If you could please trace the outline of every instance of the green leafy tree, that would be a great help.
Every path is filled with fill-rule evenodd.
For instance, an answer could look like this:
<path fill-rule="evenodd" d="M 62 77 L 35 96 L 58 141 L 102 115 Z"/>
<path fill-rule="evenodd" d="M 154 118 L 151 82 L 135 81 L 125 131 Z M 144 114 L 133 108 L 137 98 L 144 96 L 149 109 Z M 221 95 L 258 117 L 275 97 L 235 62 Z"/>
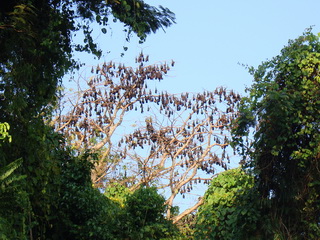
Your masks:
<path fill-rule="evenodd" d="M 0 240 L 13 239 L 24 239 L 26 231 L 27 206 L 29 206 L 28 198 L 26 193 L 19 185 L 17 181 L 22 180 L 25 176 L 18 175 L 14 173 L 17 168 L 21 166 L 22 160 L 21 158 L 16 160 L 5 166 L 0 166 Z M 2 142 L 7 140 L 11 143 L 11 136 L 8 131 L 10 127 L 8 123 L 4 122 L 5 123 L 0 123 L 0 139 Z M 1 146 L 1 142 L 0 143 L 0 152 L 2 151 Z"/>
<path fill-rule="evenodd" d="M 25 239 L 27 231 L 27 217 L 28 209 L 30 205 L 27 194 L 19 184 L 20 182 L 25 176 L 18 175 L 14 173 L 17 168 L 21 166 L 22 159 L 20 158 L 3 167 L 0 167 L 0 240 L 21 239 Z"/>
<path fill-rule="evenodd" d="M 72 58 L 74 51 L 84 51 L 91 52 L 99 57 L 102 53 L 92 39 L 92 30 L 89 24 L 95 22 L 104 26 L 108 24 L 108 17 L 113 17 L 123 22 L 129 33 L 134 32 L 143 40 L 148 33 L 170 26 L 174 21 L 174 14 L 162 6 L 160 10 L 141 1 L 105 1 L 99 0 L 49 1 L 45 0 L 29 1 L 16 0 L 12 1 L 7 0 L 0 3 L 0 44 L 2 51 L 0 58 L 0 68 L 1 118 L 13 126 L 12 121 L 8 115 L 21 121 L 29 116 L 33 117 L 43 111 L 44 107 L 52 104 L 56 101 L 57 85 L 66 72 L 72 67 L 76 67 L 77 63 Z M 79 31 L 83 29 L 84 43 L 73 43 L 72 35 Z"/>
<path fill-rule="evenodd" d="M 240 168 L 236 168 L 221 173 L 211 181 L 210 185 L 204 196 L 204 202 L 197 213 L 196 224 L 194 233 L 195 239 L 235 240 L 252 239 L 260 239 L 258 229 L 259 229 L 258 220 L 261 217 L 258 206 L 257 195 L 254 190 L 254 180 L 253 176 L 246 173 Z"/>
<path fill-rule="evenodd" d="M 117 234 L 116 221 L 120 211 L 120 207 L 115 203 L 114 203 L 92 186 L 90 175 L 92 165 L 85 159 L 85 156 L 81 158 L 77 158 L 66 156 L 66 160 L 63 164 L 64 166 L 61 173 L 60 184 L 61 184 L 59 198 L 57 199 L 58 205 L 57 213 L 53 223 L 54 227 L 52 230 L 50 239 L 76 239 L 80 240 L 93 239 L 102 240 L 115 239 L 115 232 Z"/>
<path fill-rule="evenodd" d="M 73 59 L 73 51 L 83 51 L 91 53 L 99 57 L 101 52 L 93 40 L 90 24 L 95 22 L 101 25 L 101 31 L 105 32 L 110 18 L 118 19 L 124 23 L 129 35 L 135 32 L 143 41 L 148 33 L 170 26 L 174 21 L 174 15 L 167 9 L 153 7 L 141 1 L 120 1 L 76 0 L 72 1 L 64 0 L 59 1 L 33 0 L 28 1 L 20 0 L 5 0 L 0 2 L 0 45 L 1 49 L 0 62 L 0 116 L 1 122 L 7 122 L 10 126 L 10 133 L 14 139 L 13 143 L 4 142 L 1 147 L 0 166 L 7 166 L 16 159 L 23 158 L 22 166 L 16 169 L 14 174 L 27 176 L 24 180 L 19 182 L 21 189 L 27 192 L 28 200 L 31 206 L 25 205 L 24 208 L 27 212 L 27 235 L 32 239 L 50 239 L 55 227 L 59 203 L 56 199 L 63 193 L 60 185 L 62 171 L 68 154 L 61 138 L 53 129 L 45 124 L 45 120 L 49 118 L 59 96 L 58 88 L 62 78 L 66 72 L 79 66 Z M 74 43 L 71 37 L 79 31 L 83 31 L 84 36 L 83 43 Z M 24 232 L 19 227 L 13 226 L 12 231 Z"/>
<path fill-rule="evenodd" d="M 177 228 L 173 225 L 172 221 L 166 219 L 165 214 L 167 206 L 165 204 L 165 198 L 157 193 L 157 189 L 152 187 L 141 187 L 133 193 L 127 196 L 123 210 L 121 217 L 120 215 L 121 223 L 121 230 L 119 235 L 119 239 L 151 239 L 171 239 L 178 234 Z"/>
<path fill-rule="evenodd" d="M 263 63 L 256 69 L 249 68 L 255 82 L 249 90 L 249 96 L 243 99 L 239 117 L 236 122 L 236 128 L 234 132 L 234 138 L 238 148 L 247 159 L 247 167 L 253 169 L 256 176 L 257 184 L 263 208 L 263 215 L 270 219 L 271 229 L 264 230 L 266 235 L 271 232 L 271 236 L 287 239 L 318 239 L 320 232 L 319 220 L 320 214 L 319 196 L 320 188 L 319 160 L 320 152 L 320 117 L 320 103 L 319 99 L 320 89 L 319 65 L 320 61 L 320 39 L 308 30 L 300 37 L 289 42 L 289 44 L 281 50 L 281 54 L 268 61 Z M 256 130 L 252 131 L 253 140 L 252 144 L 246 144 L 247 138 L 254 126 Z M 268 239 L 273 239 L 269 235 Z"/>
<path fill-rule="evenodd" d="M 116 182 L 108 185 L 106 189 L 105 195 L 117 205 L 116 221 L 116 223 L 113 227 L 115 236 L 119 239 L 172 239 L 178 234 L 178 230 L 171 221 L 165 218 L 165 214 L 167 207 L 165 204 L 165 199 L 162 195 L 158 194 L 156 187 L 141 187 L 134 191 L 130 191 L 130 189 Z"/>

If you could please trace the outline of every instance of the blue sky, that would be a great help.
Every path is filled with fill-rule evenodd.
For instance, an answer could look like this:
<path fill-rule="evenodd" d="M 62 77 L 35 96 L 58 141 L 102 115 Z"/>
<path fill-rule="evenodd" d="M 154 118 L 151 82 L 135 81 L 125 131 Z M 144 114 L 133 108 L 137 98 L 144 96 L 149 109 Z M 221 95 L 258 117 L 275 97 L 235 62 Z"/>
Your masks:
<path fill-rule="evenodd" d="M 125 35 L 120 24 L 112 25 L 106 35 L 100 34 L 97 38 L 100 48 L 106 52 L 111 50 L 98 62 L 111 60 L 131 64 L 140 51 L 150 55 L 150 63 L 154 63 L 174 60 L 176 64 L 165 80 L 156 86 L 174 93 L 185 92 L 196 92 L 204 90 L 212 90 L 219 86 L 224 86 L 239 92 L 243 93 L 246 86 L 250 86 L 252 80 L 246 69 L 238 63 L 247 64 L 251 66 L 258 66 L 261 62 L 278 54 L 283 46 L 287 44 L 288 40 L 295 38 L 302 34 L 306 28 L 313 26 L 315 34 L 320 31 L 320 0 L 277 0 L 261 1 L 257 0 L 227 1 L 203 0 L 194 1 L 186 0 L 164 0 L 160 1 L 150 0 L 146 3 L 156 6 L 160 4 L 168 8 L 175 13 L 177 23 L 164 32 L 160 30 L 155 34 L 149 36 L 144 44 L 138 44 L 138 39 L 132 36 L 130 44 L 125 42 Z M 123 46 L 130 47 L 123 57 L 119 57 Z M 86 57 L 83 61 L 89 65 L 97 62 Z"/>

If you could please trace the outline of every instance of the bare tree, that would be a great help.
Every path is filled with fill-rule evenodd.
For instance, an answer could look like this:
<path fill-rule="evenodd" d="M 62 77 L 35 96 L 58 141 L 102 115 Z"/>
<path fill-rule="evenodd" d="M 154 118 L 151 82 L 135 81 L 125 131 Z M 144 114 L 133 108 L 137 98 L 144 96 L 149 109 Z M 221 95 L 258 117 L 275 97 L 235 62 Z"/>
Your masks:
<path fill-rule="evenodd" d="M 158 92 L 156 88 L 146 86 L 156 80 L 161 80 L 175 63 L 144 66 L 149 59 L 142 54 L 135 61 L 140 65 L 135 69 L 121 64 L 117 66 L 112 62 L 102 64 L 91 71 L 96 74 L 87 81 L 88 88 L 79 92 L 70 110 L 67 114 L 56 117 L 56 128 L 70 137 L 74 149 L 80 153 L 86 151 L 98 154 L 98 160 L 94 161 L 95 168 L 92 172 L 92 181 L 99 186 L 103 183 L 117 181 L 134 190 L 143 185 L 154 185 L 161 189 L 165 189 L 167 197 L 166 204 L 169 206 L 166 217 L 176 222 L 193 211 L 202 203 L 202 198 L 193 206 L 177 216 L 173 216 L 170 208 L 178 194 L 184 195 L 193 191 L 194 184 L 203 183 L 208 184 L 215 173 L 215 165 L 226 169 L 229 157 L 225 150 L 228 145 L 228 132 L 231 121 L 236 115 L 235 108 L 240 99 L 240 96 L 221 87 L 212 92 L 173 94 L 164 91 Z M 126 132 L 122 129 L 122 137 L 117 137 L 116 132 L 120 127 L 125 125 L 132 131 Z M 136 119 L 136 126 L 130 126 L 125 120 Z"/>

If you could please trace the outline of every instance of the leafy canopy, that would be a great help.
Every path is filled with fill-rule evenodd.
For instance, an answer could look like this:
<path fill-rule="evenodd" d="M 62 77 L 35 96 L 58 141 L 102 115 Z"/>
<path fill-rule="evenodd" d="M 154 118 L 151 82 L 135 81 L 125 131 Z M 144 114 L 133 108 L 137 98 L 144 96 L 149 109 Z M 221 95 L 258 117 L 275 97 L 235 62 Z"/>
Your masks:
<path fill-rule="evenodd" d="M 282 49 L 280 54 L 269 61 L 262 63 L 257 69 L 249 68 L 254 78 L 254 84 L 248 90 L 249 96 L 244 98 L 240 110 L 240 115 L 235 123 L 234 140 L 243 157 L 248 159 L 246 167 L 253 169 L 256 176 L 258 189 L 260 193 L 264 209 L 272 218 L 275 225 L 273 230 L 275 234 L 283 235 L 285 239 L 315 239 L 320 233 L 319 223 L 320 209 L 319 200 L 320 182 L 319 174 L 320 138 L 320 79 L 319 75 L 320 53 L 320 44 L 318 36 L 313 34 L 308 30 L 297 39 L 289 41 L 289 45 Z M 253 135 L 253 142 L 249 145 L 245 143 L 250 131 Z"/>
<path fill-rule="evenodd" d="M 73 55 L 75 51 L 83 51 L 91 53 L 99 57 L 101 52 L 93 40 L 91 24 L 95 22 L 105 27 L 109 21 L 108 17 L 112 16 L 124 23 L 129 35 L 134 32 L 144 41 L 146 35 L 161 27 L 165 28 L 174 22 L 174 14 L 167 9 L 163 8 L 158 9 L 138 0 L 134 1 L 62 0 L 5 0 L 0 2 L 0 116 L 1 122 L 7 122 L 10 126 L 10 134 L 14 140 L 11 144 L 9 141 L 1 142 L 0 151 L 0 166 L 10 166 L 0 174 L 13 176 L 27 175 L 19 184 L 19 188 L 11 183 L 1 198 L 1 217 L 5 215 L 5 223 L 2 227 L 13 233 L 17 232 L 17 236 L 8 235 L 10 239 L 23 239 L 29 237 L 33 239 L 62 239 L 57 237 L 64 229 L 58 227 L 60 223 L 59 219 L 60 197 L 66 193 L 67 186 L 62 187 L 61 182 L 65 181 L 70 188 L 73 179 L 64 179 L 63 172 L 71 155 L 60 136 L 54 132 L 52 128 L 45 124 L 45 120 L 50 118 L 59 96 L 58 88 L 64 75 L 68 71 L 78 67 Z M 66 197 L 65 205 L 73 201 L 79 207 L 85 199 L 89 202 L 102 204 L 108 201 L 100 197 L 100 193 L 87 188 L 83 191 L 83 195 L 76 191 L 75 199 Z M 87 209 L 89 216 L 81 227 L 77 223 L 65 224 L 66 232 L 79 228 L 86 229 L 93 226 L 97 227 L 102 218 L 98 217 L 96 223 L 90 215 L 98 209 Z M 73 43 L 73 35 L 80 31 L 84 34 L 83 42 Z M 1 124 L 1 138 L 7 137 L 7 125 Z M 80 231 L 78 236 L 88 240 L 90 231 L 84 232 Z M 20 163 L 13 160 L 23 158 L 22 167 L 16 168 Z M 66 212 L 68 216 L 72 213 L 72 208 L 68 208 Z M 70 168 L 76 172 L 75 161 Z M 96 232 L 102 235 L 103 229 Z M 106 32 L 106 28 L 102 28 L 102 32 Z"/>
<path fill-rule="evenodd" d="M 0 91 L 1 103 L 0 108 L 3 113 L 8 111 L 20 118 L 26 114 L 36 114 L 49 104 L 54 104 L 57 84 L 68 70 L 72 67 L 77 67 L 78 63 L 73 58 L 74 51 L 86 51 L 100 57 L 102 53 L 93 39 L 91 23 L 95 22 L 102 26 L 102 32 L 105 33 L 110 17 L 123 22 L 129 38 L 132 33 L 136 33 L 142 41 L 146 39 L 147 34 L 154 32 L 160 28 L 169 27 L 175 20 L 174 14 L 168 9 L 163 7 L 157 8 L 149 5 L 140 0 L 114 1 L 90 0 L 56 0 L 52 1 L 44 0 L 31 1 L 13 0 L 5 0 L 0 2 L 0 44 L 2 51 L 0 58 Z M 73 35 L 80 31 L 84 34 L 83 43 L 74 43 Z M 7 106 L 5 110 L 2 105 Z"/>
<path fill-rule="evenodd" d="M 219 240 L 238 239 L 254 239 L 258 227 L 257 225 L 257 221 L 260 216 L 257 206 L 256 195 L 253 190 L 254 182 L 254 177 L 246 173 L 240 168 L 235 168 L 237 169 L 228 170 L 219 174 L 217 177 L 212 180 L 209 187 L 204 196 L 204 202 L 197 214 L 197 220 L 195 234 L 195 239 L 215 239 Z"/>

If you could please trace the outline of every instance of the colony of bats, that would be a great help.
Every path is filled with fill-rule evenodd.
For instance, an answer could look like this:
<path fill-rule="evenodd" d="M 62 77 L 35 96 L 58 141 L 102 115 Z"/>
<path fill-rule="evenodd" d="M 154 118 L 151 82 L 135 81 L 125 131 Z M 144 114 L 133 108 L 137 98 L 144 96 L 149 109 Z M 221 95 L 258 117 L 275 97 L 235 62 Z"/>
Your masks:
<path fill-rule="evenodd" d="M 178 193 L 184 195 L 192 191 L 195 184 L 203 183 L 208 184 L 214 175 L 216 165 L 226 169 L 229 157 L 225 150 L 228 145 L 228 133 L 231 122 L 237 114 L 235 110 L 240 98 L 238 94 L 220 87 L 213 91 L 204 91 L 200 93 L 190 93 L 174 94 L 158 90 L 155 81 L 161 81 L 174 65 L 173 60 L 170 64 L 146 65 L 149 57 L 141 54 L 136 59 L 137 67 L 133 68 L 111 62 L 103 64 L 91 69 L 93 76 L 87 82 L 86 88 L 80 92 L 72 103 L 69 112 L 58 117 L 56 121 L 57 129 L 65 134 L 79 154 L 89 150 L 98 154 L 98 159 L 94 162 L 95 168 L 92 172 L 92 180 L 97 186 L 114 181 L 121 182 L 132 189 L 135 189 L 141 185 L 155 185 L 166 190 L 170 193 L 166 203 L 171 206 Z M 120 127 L 125 127 L 129 132 L 122 130 L 122 137 L 118 137 Z"/>

